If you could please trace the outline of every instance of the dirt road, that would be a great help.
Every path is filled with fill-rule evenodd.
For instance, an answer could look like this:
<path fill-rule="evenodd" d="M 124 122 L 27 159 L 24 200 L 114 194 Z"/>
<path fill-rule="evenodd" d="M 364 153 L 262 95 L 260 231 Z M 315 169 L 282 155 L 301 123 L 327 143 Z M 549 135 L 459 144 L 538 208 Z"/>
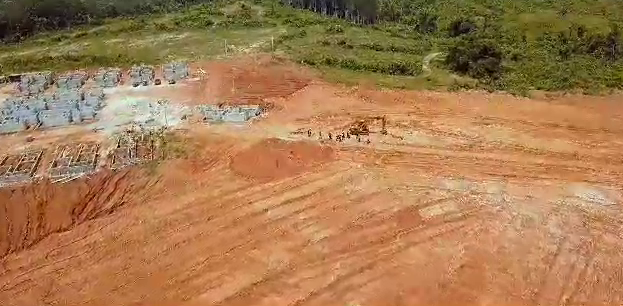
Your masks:
<path fill-rule="evenodd" d="M 244 126 L 198 126 L 184 137 L 188 158 L 167 161 L 154 170 L 117 179 L 114 190 L 130 193 L 110 209 L 108 197 L 93 198 L 88 209 L 76 209 L 77 215 L 59 198 L 73 190 L 48 188 L 46 196 L 16 197 L 21 191 L 1 193 L 0 244 L 7 252 L 0 263 L 0 304 L 7 305 L 618 305 L 623 304 L 622 194 L 623 180 L 623 96 L 594 97 L 570 96 L 537 99 L 519 98 L 501 94 L 417 92 L 343 88 L 325 84 L 302 72 L 304 81 L 288 82 L 307 85 L 294 91 L 283 84 L 284 91 L 262 96 L 256 89 L 227 94 L 227 100 L 239 95 L 258 97 L 275 106 L 263 119 Z M 354 137 L 342 142 L 325 139 L 329 131 L 336 135 L 357 117 L 387 114 L 389 135 L 373 134 L 358 144 Z M 77 183 L 74 203 L 80 207 L 93 191 Z M 60 227 L 53 219 L 56 214 L 40 214 L 57 206 L 70 217 Z M 218 84 L 198 84 L 192 95 Z M 258 83 L 271 76 L 253 75 Z M 291 132 L 313 130 L 313 136 Z M 19 206 L 31 207 L 18 215 Z"/>

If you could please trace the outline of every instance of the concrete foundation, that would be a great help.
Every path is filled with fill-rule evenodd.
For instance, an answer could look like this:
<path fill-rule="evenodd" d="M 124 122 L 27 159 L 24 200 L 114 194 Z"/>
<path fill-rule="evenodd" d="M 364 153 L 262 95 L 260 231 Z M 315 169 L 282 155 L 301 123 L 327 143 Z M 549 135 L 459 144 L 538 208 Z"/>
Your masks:
<path fill-rule="evenodd" d="M 0 187 L 16 184 L 27 183 L 31 181 L 37 170 L 44 152 L 42 149 L 35 149 L 33 150 L 27 150 L 20 153 L 5 155 L 4 157 L 0 157 Z"/>
<path fill-rule="evenodd" d="M 99 143 L 93 142 L 87 142 L 85 143 L 79 143 L 63 145 L 58 146 L 54 151 L 53 158 L 48 167 L 47 173 L 50 178 L 57 179 L 64 177 L 90 173 L 95 171 L 97 162 L 99 155 Z"/>

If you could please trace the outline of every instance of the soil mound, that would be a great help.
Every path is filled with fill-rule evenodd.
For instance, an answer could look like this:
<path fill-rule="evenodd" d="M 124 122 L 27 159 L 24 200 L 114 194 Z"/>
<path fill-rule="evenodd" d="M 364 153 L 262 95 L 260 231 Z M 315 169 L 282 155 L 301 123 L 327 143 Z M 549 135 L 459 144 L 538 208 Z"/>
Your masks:
<path fill-rule="evenodd" d="M 334 156 L 334 152 L 332 148 L 302 141 L 293 142 L 272 138 L 260 142 L 241 152 L 234 156 L 230 163 L 230 167 L 234 172 L 247 178 L 264 181 L 282 178 L 299 174 L 309 170 L 319 165 L 333 160 Z"/>
<path fill-rule="evenodd" d="M 277 62 L 269 57 L 262 57 L 258 59 L 243 58 L 236 61 L 223 61 L 200 66 L 204 70 L 208 72 L 208 77 L 196 87 L 194 101 L 202 103 L 211 103 L 218 102 L 230 105 L 245 104 L 263 104 L 264 99 L 283 97 L 288 96 L 308 85 L 311 81 L 311 77 L 306 74 L 300 67 L 284 62 Z"/>

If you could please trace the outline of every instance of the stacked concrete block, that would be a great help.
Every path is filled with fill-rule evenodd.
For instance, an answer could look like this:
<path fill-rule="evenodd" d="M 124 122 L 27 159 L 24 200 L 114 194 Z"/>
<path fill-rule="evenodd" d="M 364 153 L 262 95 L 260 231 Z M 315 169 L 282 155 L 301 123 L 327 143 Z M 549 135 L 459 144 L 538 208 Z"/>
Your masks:
<path fill-rule="evenodd" d="M 95 81 L 98 86 L 106 88 L 115 87 L 120 84 L 122 76 L 121 70 L 116 68 L 104 68 L 99 70 L 95 76 Z"/>
<path fill-rule="evenodd" d="M 39 123 L 38 115 L 39 111 L 31 110 L 33 109 L 23 108 L 19 108 L 21 109 L 17 109 L 14 113 L 19 122 L 26 127 L 33 127 L 38 125 Z"/>
<path fill-rule="evenodd" d="M 57 103 L 70 105 L 73 107 L 77 106 L 83 99 L 84 101 L 84 94 L 81 90 L 77 90 L 73 89 L 74 90 L 62 90 L 56 93 L 55 98 L 55 99 Z"/>
<path fill-rule="evenodd" d="M 8 116 L 6 117 L 0 118 L 0 134 L 12 133 L 22 131 L 26 129 L 26 125 L 25 127 L 24 124 L 19 122 L 18 118 Z"/>
<path fill-rule="evenodd" d="M 39 95 L 41 96 L 31 97 L 25 100 L 25 102 L 29 108 L 36 112 L 46 109 L 48 101 L 50 101 L 52 97 L 43 96 Z"/>
<path fill-rule="evenodd" d="M 70 108 L 66 110 L 44 110 L 39 113 L 39 119 L 43 127 L 55 127 L 67 125 L 71 124 L 73 122 L 72 117 L 72 112 Z"/>
<path fill-rule="evenodd" d="M 98 109 L 102 107 L 102 105 L 104 98 L 104 94 L 102 90 L 100 89 L 94 89 L 84 95 L 84 99 L 85 100 L 80 103 L 80 109 L 84 106 L 93 108 Z"/>
<path fill-rule="evenodd" d="M 88 106 L 84 106 L 80 108 L 80 116 L 82 120 L 92 120 L 96 118 L 97 113 L 96 108 L 90 107 Z"/>
<path fill-rule="evenodd" d="M 183 62 L 173 62 L 163 66 L 163 73 L 164 79 L 170 83 L 174 83 L 182 79 L 187 79 L 190 75 L 190 70 L 188 64 Z"/>
<path fill-rule="evenodd" d="M 155 78 L 155 69 L 151 66 L 147 66 L 141 65 L 143 66 L 136 66 L 132 67 L 129 74 L 131 82 L 133 86 L 144 85 L 148 85 L 152 84 Z"/>
<path fill-rule="evenodd" d="M 261 108 L 256 105 L 229 107 L 222 108 L 212 105 L 202 105 L 198 107 L 199 114 L 200 112 L 203 116 L 205 121 L 224 122 L 244 122 L 261 114 Z"/>
<path fill-rule="evenodd" d="M 38 118 L 38 110 L 44 106 L 40 103 L 37 103 L 33 106 L 29 105 L 30 98 L 25 98 L 19 97 L 17 98 L 10 98 L 5 100 L 0 111 L 0 121 L 2 121 L 3 127 L 3 131 L 8 133 L 26 129 L 26 128 L 35 126 L 39 123 Z"/>
<path fill-rule="evenodd" d="M 229 109 L 224 113 L 223 117 L 223 121 L 228 122 L 244 122 L 248 120 L 249 118 L 246 112 L 244 112 L 239 109 Z"/>
<path fill-rule="evenodd" d="M 18 84 L 18 88 L 21 93 L 28 96 L 32 95 L 36 95 L 42 93 L 52 84 L 53 80 L 53 76 L 52 72 L 40 72 L 38 73 L 25 74 L 21 76 L 20 84 Z"/>
<path fill-rule="evenodd" d="M 258 105 L 246 105 L 244 106 L 240 106 L 241 111 L 243 111 L 247 113 L 248 118 L 252 118 L 261 115 L 262 111 L 262 108 Z"/>
<path fill-rule="evenodd" d="M 77 108 L 70 108 L 69 111 L 71 115 L 71 121 L 74 123 L 79 123 L 83 121 L 84 120 L 82 119 L 87 120 L 82 117 L 81 110 L 80 110 Z"/>
<path fill-rule="evenodd" d="M 57 81 L 57 85 L 59 89 L 69 90 L 81 88 L 86 82 L 88 78 L 88 73 L 81 71 L 78 72 L 70 73 L 59 77 Z"/>

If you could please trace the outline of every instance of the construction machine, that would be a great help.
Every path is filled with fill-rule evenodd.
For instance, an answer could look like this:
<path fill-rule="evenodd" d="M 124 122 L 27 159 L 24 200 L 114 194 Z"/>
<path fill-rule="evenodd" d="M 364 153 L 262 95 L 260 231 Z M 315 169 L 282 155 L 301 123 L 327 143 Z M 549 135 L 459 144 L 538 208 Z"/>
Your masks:
<path fill-rule="evenodd" d="M 369 126 L 370 123 L 377 121 L 381 121 L 381 129 L 380 133 L 384 135 L 388 134 L 387 133 L 386 126 L 386 116 L 371 116 L 361 119 L 357 120 L 350 126 L 349 131 L 350 135 L 369 135 L 371 132 Z"/>

